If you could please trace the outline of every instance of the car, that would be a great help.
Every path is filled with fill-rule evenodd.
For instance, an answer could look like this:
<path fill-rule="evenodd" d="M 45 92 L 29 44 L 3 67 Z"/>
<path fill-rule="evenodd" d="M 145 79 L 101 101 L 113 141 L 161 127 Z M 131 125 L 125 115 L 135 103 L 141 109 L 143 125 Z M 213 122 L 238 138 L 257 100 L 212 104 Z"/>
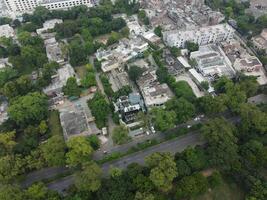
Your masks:
<path fill-rule="evenodd" d="M 151 131 L 153 134 L 156 133 L 154 126 L 149 127 L 151 128 Z"/>
<path fill-rule="evenodd" d="M 150 135 L 149 131 L 146 131 L 146 134 L 149 135 Z"/>
<path fill-rule="evenodd" d="M 191 125 L 187 125 L 188 130 L 190 127 L 191 129 Z"/>
<path fill-rule="evenodd" d="M 107 154 L 109 152 L 107 151 L 103 151 L 104 154 Z"/>
<path fill-rule="evenodd" d="M 194 121 L 199 121 L 200 119 L 200 117 L 196 117 L 195 116 Z"/>

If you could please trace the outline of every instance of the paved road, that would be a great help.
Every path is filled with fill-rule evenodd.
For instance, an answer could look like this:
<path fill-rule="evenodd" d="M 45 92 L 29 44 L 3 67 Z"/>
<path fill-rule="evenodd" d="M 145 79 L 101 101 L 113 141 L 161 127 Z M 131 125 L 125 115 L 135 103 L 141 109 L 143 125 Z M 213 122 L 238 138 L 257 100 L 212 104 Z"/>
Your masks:
<path fill-rule="evenodd" d="M 112 167 L 117 167 L 123 169 L 125 169 L 129 164 L 134 163 L 144 164 L 144 159 L 149 155 L 155 152 L 169 152 L 173 154 L 180 152 L 187 148 L 187 147 L 192 146 L 201 145 L 205 143 L 200 139 L 200 134 L 196 133 L 192 134 L 188 134 L 184 136 L 156 145 L 137 153 L 131 154 L 120 159 L 103 164 L 102 167 L 103 172 L 104 176 L 108 175 L 109 169 Z M 69 186 L 73 184 L 74 179 L 73 175 L 61 179 L 53 182 L 49 184 L 48 183 L 48 188 L 52 190 L 54 190 L 60 193 L 64 193 L 64 189 L 65 191 Z"/>
<path fill-rule="evenodd" d="M 64 167 L 50 167 L 52 168 L 47 168 L 37 171 L 31 173 L 26 176 L 25 181 L 20 185 L 24 188 L 29 187 L 31 185 L 35 182 L 42 181 L 44 179 L 48 179 L 54 177 L 59 174 L 65 173 L 69 171 L 69 169 Z"/>

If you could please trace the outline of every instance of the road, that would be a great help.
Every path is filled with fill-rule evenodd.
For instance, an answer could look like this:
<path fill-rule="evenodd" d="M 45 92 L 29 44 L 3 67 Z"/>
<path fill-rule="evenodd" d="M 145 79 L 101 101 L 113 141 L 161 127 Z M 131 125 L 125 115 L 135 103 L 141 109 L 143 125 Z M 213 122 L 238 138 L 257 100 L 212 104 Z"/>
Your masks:
<path fill-rule="evenodd" d="M 173 140 L 167 141 L 151 147 L 142 151 L 131 154 L 120 159 L 103 164 L 102 166 L 103 176 L 107 176 L 111 167 L 117 167 L 123 169 L 125 169 L 129 164 L 134 163 L 144 164 L 144 159 L 149 155 L 155 152 L 169 152 L 173 154 L 178 153 L 176 152 L 181 152 L 188 147 L 191 146 L 201 145 L 205 143 L 201 139 L 200 134 L 196 133 L 193 134 L 188 134 L 184 136 L 177 138 Z M 64 192 L 68 187 L 72 185 L 74 180 L 74 176 L 70 175 L 59 180 L 52 182 L 47 185 L 49 189 L 54 190 L 60 193 L 64 193 Z"/>

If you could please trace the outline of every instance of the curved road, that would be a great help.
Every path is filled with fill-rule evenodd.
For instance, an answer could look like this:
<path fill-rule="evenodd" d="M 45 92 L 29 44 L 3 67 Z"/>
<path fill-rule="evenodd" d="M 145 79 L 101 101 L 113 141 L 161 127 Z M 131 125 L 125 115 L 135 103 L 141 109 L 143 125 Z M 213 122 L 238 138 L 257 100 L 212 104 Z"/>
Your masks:
<path fill-rule="evenodd" d="M 192 133 L 181 137 L 179 137 L 173 140 L 167 141 L 151 147 L 139 152 L 134 153 L 117 160 L 106 163 L 102 165 L 103 174 L 104 176 L 108 175 L 109 169 L 112 167 L 117 167 L 123 169 L 125 169 L 129 164 L 134 163 L 144 164 L 144 159 L 149 155 L 155 152 L 169 152 L 173 154 L 180 152 L 187 148 L 187 147 L 192 146 L 201 145 L 205 143 L 201 139 L 200 134 L 196 133 Z M 74 176 L 70 175 L 61 179 L 48 184 L 48 188 L 52 190 L 54 190 L 60 193 L 64 193 L 64 192 L 67 188 L 73 184 L 74 180 Z"/>

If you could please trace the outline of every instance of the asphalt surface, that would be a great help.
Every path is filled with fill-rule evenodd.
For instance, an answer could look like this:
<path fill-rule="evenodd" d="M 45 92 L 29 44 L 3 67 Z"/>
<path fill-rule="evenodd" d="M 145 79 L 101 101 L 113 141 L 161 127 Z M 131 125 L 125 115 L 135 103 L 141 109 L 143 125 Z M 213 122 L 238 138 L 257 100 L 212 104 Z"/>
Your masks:
<path fill-rule="evenodd" d="M 169 152 L 173 154 L 178 153 L 176 152 L 181 152 L 185 149 L 190 146 L 192 146 L 201 145 L 205 143 L 201 140 L 200 134 L 196 133 L 192 134 L 188 134 L 184 136 L 177 138 L 173 140 L 167 141 L 151 147 L 142 151 L 123 157 L 120 159 L 103 164 L 102 167 L 103 174 L 104 176 L 108 175 L 109 169 L 112 167 L 117 167 L 123 169 L 125 169 L 129 164 L 134 163 L 144 164 L 144 159 L 149 155 L 156 152 Z M 49 189 L 54 190 L 60 193 L 64 193 L 65 190 L 73 184 L 74 180 L 74 175 L 69 175 L 71 176 L 68 176 L 53 182 L 47 185 Z"/>
<path fill-rule="evenodd" d="M 47 179 L 52 178 L 58 175 L 58 174 L 62 174 L 68 172 L 69 170 L 68 168 L 62 167 L 50 167 L 52 168 L 47 168 L 43 169 L 33 172 L 29 173 L 25 178 L 25 179 L 21 184 L 22 187 L 24 188 L 28 187 L 34 183 L 34 182 L 38 182 L 44 180 L 42 179 Z"/>

